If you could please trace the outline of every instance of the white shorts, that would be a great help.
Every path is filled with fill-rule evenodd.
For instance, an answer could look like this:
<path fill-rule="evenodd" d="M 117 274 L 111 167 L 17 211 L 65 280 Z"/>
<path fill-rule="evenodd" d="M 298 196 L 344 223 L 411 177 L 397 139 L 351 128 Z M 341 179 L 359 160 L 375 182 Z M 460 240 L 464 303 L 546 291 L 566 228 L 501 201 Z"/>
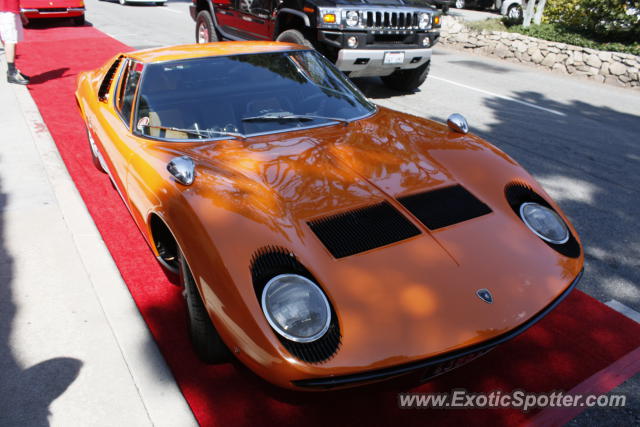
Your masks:
<path fill-rule="evenodd" d="M 0 12 L 0 38 L 3 43 L 15 44 L 23 40 L 23 30 L 22 21 L 20 15 L 12 12 Z"/>

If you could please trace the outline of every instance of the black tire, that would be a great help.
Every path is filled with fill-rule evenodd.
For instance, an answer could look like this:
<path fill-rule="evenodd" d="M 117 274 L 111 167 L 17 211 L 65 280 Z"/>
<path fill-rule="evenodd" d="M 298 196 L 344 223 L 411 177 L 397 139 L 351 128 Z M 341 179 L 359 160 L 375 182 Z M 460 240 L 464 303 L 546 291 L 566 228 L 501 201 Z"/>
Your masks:
<path fill-rule="evenodd" d="M 196 354 L 204 363 L 213 364 L 227 362 L 230 357 L 230 353 L 226 346 L 218 334 L 210 319 L 192 275 L 184 257 L 179 251 L 179 270 L 180 282 L 184 287 L 184 294 L 186 299 L 188 315 L 188 323 L 191 340 Z"/>
<path fill-rule="evenodd" d="M 85 23 L 85 18 L 84 13 L 83 15 L 75 17 L 72 18 L 73 24 L 76 26 L 83 26 Z"/>
<path fill-rule="evenodd" d="M 465 8 L 466 4 L 466 1 L 464 0 L 455 0 L 454 5 L 457 9 Z"/>
<path fill-rule="evenodd" d="M 410 92 L 414 91 L 424 83 L 428 75 L 430 67 L 430 61 L 427 61 L 426 63 L 414 69 L 402 70 L 398 70 L 388 76 L 381 77 L 382 80 L 387 87 L 403 92 Z"/>
<path fill-rule="evenodd" d="M 220 40 L 217 33 L 210 13 L 206 10 L 202 10 L 197 14 L 196 21 L 195 37 L 196 43 L 203 43 L 216 42 Z"/>
<path fill-rule="evenodd" d="M 450 6 L 446 4 L 445 3 L 442 7 L 442 14 L 448 14 L 448 13 Z"/>
<path fill-rule="evenodd" d="M 156 2 L 155 5 L 158 6 L 164 6 L 165 4 L 165 2 Z"/>
<path fill-rule="evenodd" d="M 508 8 L 507 13 L 506 15 L 508 20 L 514 23 L 521 23 L 523 20 L 523 11 L 521 6 L 517 4 L 513 4 Z"/>
<path fill-rule="evenodd" d="M 91 135 L 88 128 L 86 128 L 87 138 L 89 142 L 89 146 L 92 158 L 92 162 L 95 167 L 101 172 L 106 173 L 106 172 L 102 166 L 99 159 L 96 154 L 94 150 L 97 150 L 97 147 L 95 147 L 95 144 Z"/>
<path fill-rule="evenodd" d="M 314 47 L 310 41 L 299 31 L 294 29 L 290 29 L 285 31 L 278 35 L 275 41 L 290 43 L 298 44 L 304 46 L 312 48 Z"/>

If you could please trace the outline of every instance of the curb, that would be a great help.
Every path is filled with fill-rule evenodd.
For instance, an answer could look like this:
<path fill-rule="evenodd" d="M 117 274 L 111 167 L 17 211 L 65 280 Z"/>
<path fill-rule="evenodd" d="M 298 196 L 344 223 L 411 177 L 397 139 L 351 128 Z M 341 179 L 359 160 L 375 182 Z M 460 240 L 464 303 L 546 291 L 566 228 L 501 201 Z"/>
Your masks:
<path fill-rule="evenodd" d="M 15 96 L 27 124 L 56 200 L 63 215 L 65 224 L 75 244 L 77 255 L 90 280 L 90 285 L 111 331 L 147 414 L 150 424 L 160 426 L 198 426 L 189 406 L 180 391 L 153 338 L 137 308 L 121 276 L 65 166 L 35 103 L 25 86 L 12 85 Z M 0 61 L 2 69 L 6 69 L 4 56 Z"/>

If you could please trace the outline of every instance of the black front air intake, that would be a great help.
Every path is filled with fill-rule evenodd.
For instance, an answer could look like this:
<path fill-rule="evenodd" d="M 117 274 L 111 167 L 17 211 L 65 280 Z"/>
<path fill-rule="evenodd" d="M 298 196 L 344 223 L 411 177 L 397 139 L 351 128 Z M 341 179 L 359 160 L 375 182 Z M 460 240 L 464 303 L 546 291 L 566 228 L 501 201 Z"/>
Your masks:
<path fill-rule="evenodd" d="M 335 258 L 341 258 L 370 250 L 403 240 L 420 234 L 419 229 L 387 202 L 382 202 L 377 204 L 313 220 L 308 223 L 310 227 Z"/>
<path fill-rule="evenodd" d="M 405 197 L 399 199 L 400 203 L 432 231 L 441 228 L 475 218 L 492 212 L 490 208 L 485 204 L 460 185 L 456 185 L 448 187 Z"/>

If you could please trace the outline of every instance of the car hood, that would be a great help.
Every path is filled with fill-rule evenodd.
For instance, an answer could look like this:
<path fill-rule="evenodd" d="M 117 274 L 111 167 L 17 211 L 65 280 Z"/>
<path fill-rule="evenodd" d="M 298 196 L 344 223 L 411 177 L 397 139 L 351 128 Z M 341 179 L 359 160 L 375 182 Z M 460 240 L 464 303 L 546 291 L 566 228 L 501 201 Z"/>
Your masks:
<path fill-rule="evenodd" d="M 569 286 L 582 268 L 582 257 L 568 258 L 555 251 L 530 232 L 505 201 L 505 187 L 514 182 L 526 184 L 561 212 L 529 175 L 507 155 L 475 136 L 458 134 L 439 124 L 382 108 L 372 117 L 353 123 L 190 147 L 182 150 L 197 161 L 197 182 L 185 194 L 194 210 L 198 212 L 205 230 L 223 257 L 235 294 L 225 300 L 229 305 L 243 305 L 255 324 L 238 324 L 231 315 L 220 320 L 230 329 L 271 331 L 261 311 L 251 283 L 250 262 L 258 250 L 277 246 L 291 252 L 316 278 L 329 297 L 338 316 L 342 338 L 341 348 L 331 360 L 307 369 L 318 376 L 331 367 L 333 374 L 409 362 L 485 341 L 517 327 L 543 309 Z M 383 202 L 391 204 L 418 228 L 420 234 L 385 246 L 336 259 L 309 227 L 309 221 Z M 399 198 L 459 184 L 490 208 L 490 213 L 431 231 L 398 203 Z M 286 354 L 273 333 L 264 337 L 245 338 L 242 350 L 254 355 L 262 338 Z M 213 283 L 222 279 L 202 277 L 208 301 L 221 300 Z M 481 300 L 475 293 L 485 287 L 495 296 L 492 305 Z"/>
<path fill-rule="evenodd" d="M 383 109 L 375 116 L 375 120 L 362 120 L 345 126 L 339 125 L 224 142 L 192 147 L 183 151 L 199 163 L 199 185 L 217 191 L 231 191 L 223 201 L 230 203 L 226 208 L 243 212 L 257 222 L 263 219 L 258 217 L 265 214 L 285 224 L 286 228 L 294 227 L 302 234 L 309 220 L 426 190 L 456 184 L 456 177 L 427 148 L 425 141 L 450 134 L 446 127 L 418 128 L 411 117 L 401 122 L 395 114 Z"/>

